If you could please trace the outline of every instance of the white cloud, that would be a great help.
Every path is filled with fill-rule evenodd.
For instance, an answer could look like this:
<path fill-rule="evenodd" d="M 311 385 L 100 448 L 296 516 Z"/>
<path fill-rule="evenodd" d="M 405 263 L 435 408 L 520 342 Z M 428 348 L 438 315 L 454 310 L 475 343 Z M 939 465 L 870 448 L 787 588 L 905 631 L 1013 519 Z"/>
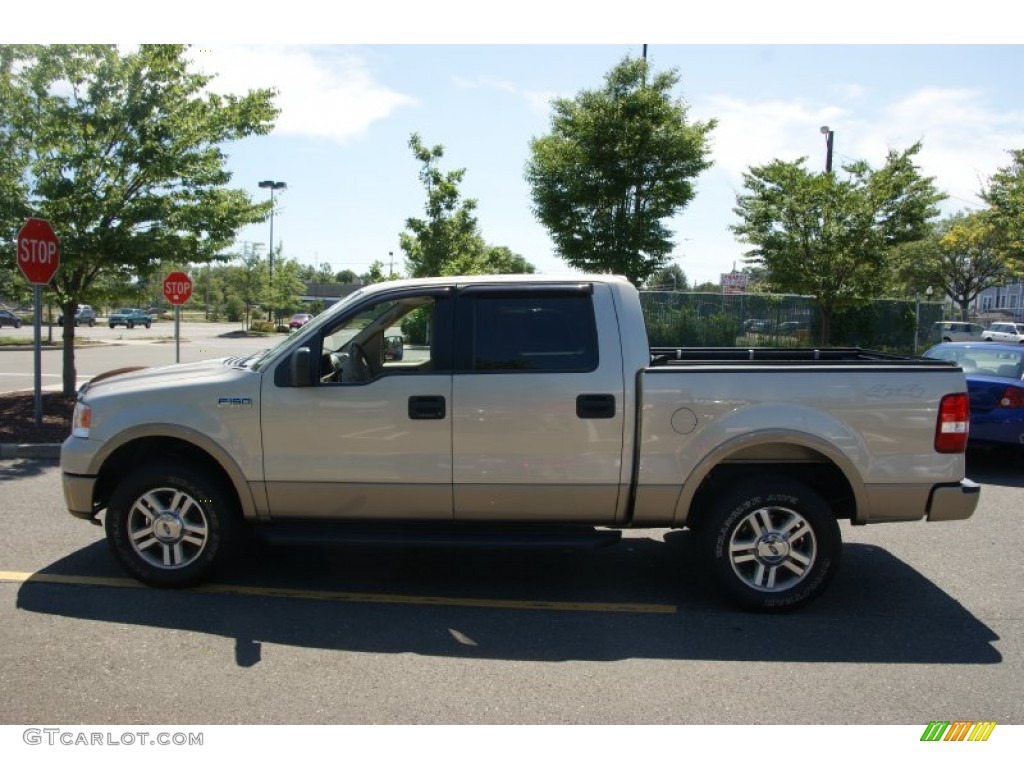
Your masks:
<path fill-rule="evenodd" d="M 753 165 L 762 165 L 776 158 L 788 161 L 807 156 L 809 169 L 824 165 L 825 143 L 819 127 L 826 124 L 835 131 L 834 166 L 854 160 L 866 160 L 873 168 L 881 166 L 889 149 L 902 150 L 921 140 L 918 162 L 923 174 L 934 177 L 937 187 L 951 196 L 947 210 L 981 205 L 976 196 L 985 181 L 1001 166 L 1009 164 L 1008 149 L 1024 147 L 1024 110 L 996 112 L 992 109 L 983 90 L 930 88 L 919 89 L 895 101 L 872 107 L 863 102 L 857 109 L 798 100 L 749 101 L 720 95 L 704 104 L 700 120 L 712 115 L 720 121 L 712 136 L 715 171 L 726 173 L 737 188 L 742 184 L 740 174 Z"/>
<path fill-rule="evenodd" d="M 342 142 L 365 133 L 372 124 L 389 116 L 399 107 L 416 103 L 414 98 L 397 92 L 376 81 L 363 59 L 325 47 L 241 46 L 198 46 L 192 50 L 196 65 L 204 71 L 217 74 L 210 87 L 217 92 L 243 93 L 251 89 L 273 87 L 279 92 L 275 103 L 282 109 L 274 130 L 276 134 L 331 139 Z"/>
<path fill-rule="evenodd" d="M 823 164 L 825 153 L 825 141 L 820 131 L 821 125 L 835 125 L 846 117 L 845 109 L 827 106 L 813 107 L 800 100 L 790 101 L 777 100 L 753 102 L 731 97 L 719 96 L 711 99 L 702 107 L 700 116 L 693 110 L 694 119 L 703 120 L 713 115 L 719 122 L 711 135 L 715 167 L 732 175 L 738 185 L 741 181 L 739 176 L 751 166 L 765 164 L 774 159 L 793 161 L 800 157 L 812 158 L 819 153 Z"/>

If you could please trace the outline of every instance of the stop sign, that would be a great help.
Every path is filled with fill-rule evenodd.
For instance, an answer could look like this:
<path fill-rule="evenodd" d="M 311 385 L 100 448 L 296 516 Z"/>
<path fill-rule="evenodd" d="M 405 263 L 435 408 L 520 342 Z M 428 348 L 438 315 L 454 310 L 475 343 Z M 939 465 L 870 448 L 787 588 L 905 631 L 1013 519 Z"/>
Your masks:
<path fill-rule="evenodd" d="M 169 274 L 165 279 L 163 285 L 164 296 L 171 304 L 178 305 L 183 304 L 190 298 L 192 291 L 192 282 L 190 277 L 184 272 L 179 271 Z"/>
<path fill-rule="evenodd" d="M 60 261 L 58 240 L 48 220 L 29 218 L 19 231 L 17 237 L 17 261 L 19 269 L 31 284 L 44 285 L 50 282 L 59 267 Z"/>

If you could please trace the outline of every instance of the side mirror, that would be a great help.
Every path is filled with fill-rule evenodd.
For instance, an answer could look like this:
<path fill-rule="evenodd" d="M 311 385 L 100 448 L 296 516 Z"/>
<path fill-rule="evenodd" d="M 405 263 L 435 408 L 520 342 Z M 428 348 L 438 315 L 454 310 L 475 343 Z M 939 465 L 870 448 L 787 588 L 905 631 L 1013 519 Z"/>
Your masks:
<path fill-rule="evenodd" d="M 299 347 L 293 354 L 291 358 L 291 376 L 293 386 L 300 387 L 306 387 L 313 386 L 315 382 L 311 366 L 311 350 L 307 347 Z"/>

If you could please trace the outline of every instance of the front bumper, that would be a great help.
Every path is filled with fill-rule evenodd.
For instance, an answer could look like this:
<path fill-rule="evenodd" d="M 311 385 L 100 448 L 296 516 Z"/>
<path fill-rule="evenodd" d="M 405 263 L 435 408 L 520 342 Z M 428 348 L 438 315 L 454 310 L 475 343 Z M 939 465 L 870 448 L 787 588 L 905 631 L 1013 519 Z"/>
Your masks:
<path fill-rule="evenodd" d="M 981 486 L 968 479 L 964 479 L 959 484 L 942 485 L 934 487 L 929 498 L 927 520 L 931 522 L 962 520 L 969 518 L 975 510 L 980 500 Z"/>
<path fill-rule="evenodd" d="M 90 520 L 94 518 L 98 511 L 93 505 L 93 492 L 97 477 L 74 475 L 64 472 L 62 476 L 63 491 L 66 505 L 70 514 L 78 518 Z"/>

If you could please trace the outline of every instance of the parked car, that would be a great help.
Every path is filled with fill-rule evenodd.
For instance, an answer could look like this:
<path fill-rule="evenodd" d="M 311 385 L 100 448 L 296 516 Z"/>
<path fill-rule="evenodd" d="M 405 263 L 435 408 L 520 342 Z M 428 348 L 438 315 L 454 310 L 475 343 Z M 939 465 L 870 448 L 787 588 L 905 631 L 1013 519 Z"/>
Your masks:
<path fill-rule="evenodd" d="M 773 326 L 772 320 L 762 319 L 749 319 L 743 323 L 743 329 L 745 333 L 771 333 Z"/>
<path fill-rule="evenodd" d="M 84 324 L 90 327 L 94 326 L 96 321 L 96 313 L 90 305 L 78 305 L 74 316 L 73 323 L 75 327 Z M 57 325 L 64 325 L 64 318 L 62 312 L 57 319 Z"/>
<path fill-rule="evenodd" d="M 975 323 L 952 321 L 935 323 L 936 332 L 935 337 L 939 339 L 943 342 L 966 341 L 976 341 L 981 340 L 984 329 L 981 325 Z"/>
<path fill-rule="evenodd" d="M 1019 343 L 955 342 L 939 344 L 926 351 L 924 357 L 956 361 L 964 370 L 968 388 L 970 407 L 969 446 L 976 447 L 998 445 L 1010 445 L 1024 449 L 1024 348 Z"/>
<path fill-rule="evenodd" d="M 7 325 L 13 326 L 15 328 L 20 328 L 22 324 L 22 319 L 9 310 L 4 309 L 0 309 L 0 327 Z"/>
<path fill-rule="evenodd" d="M 994 322 L 982 334 L 982 340 L 987 341 L 1024 343 L 1024 323 L 1004 322 Z"/>
<path fill-rule="evenodd" d="M 296 313 L 290 318 L 289 325 L 290 330 L 300 328 L 312 319 L 314 315 L 307 313 Z"/>
<path fill-rule="evenodd" d="M 110 314 L 108 320 L 108 325 L 111 329 L 119 325 L 125 325 L 127 329 L 131 329 L 137 325 L 144 325 L 147 329 L 151 327 L 152 317 L 139 308 L 122 308 Z"/>

